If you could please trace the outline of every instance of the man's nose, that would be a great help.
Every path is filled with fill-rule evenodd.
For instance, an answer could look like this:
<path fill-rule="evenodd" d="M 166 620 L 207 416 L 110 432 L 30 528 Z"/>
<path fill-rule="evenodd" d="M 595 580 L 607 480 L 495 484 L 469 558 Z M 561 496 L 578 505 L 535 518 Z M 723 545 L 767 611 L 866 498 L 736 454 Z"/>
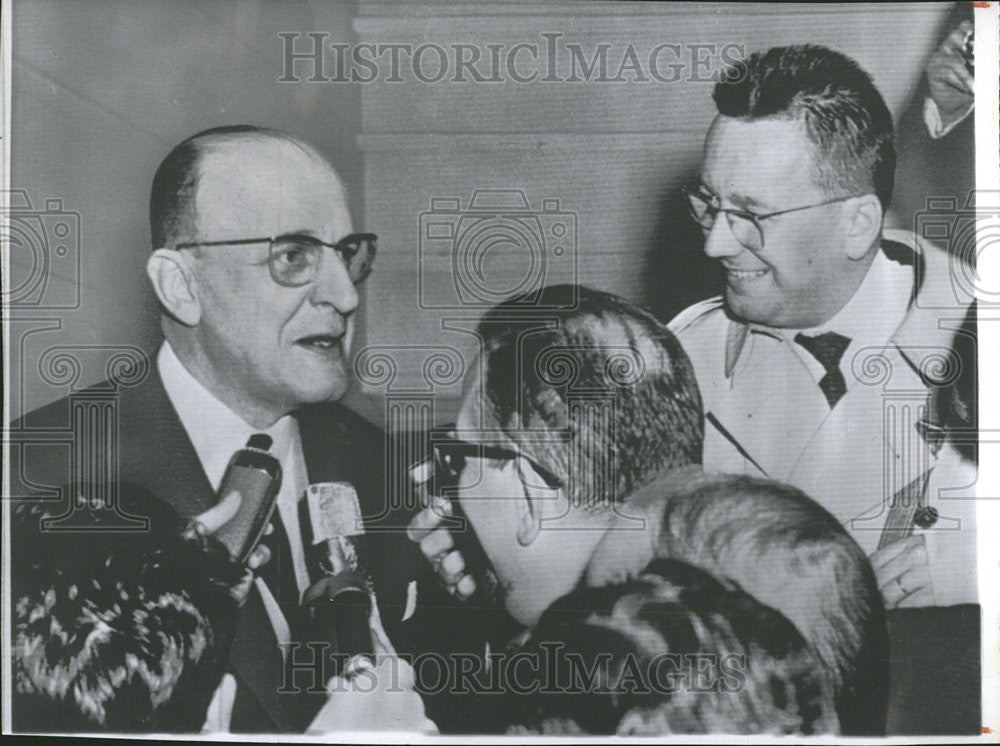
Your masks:
<path fill-rule="evenodd" d="M 718 259 L 735 256 L 741 253 L 746 249 L 736 239 L 728 220 L 724 214 L 719 212 L 711 228 L 706 236 L 703 250 L 708 257 Z"/>
<path fill-rule="evenodd" d="M 347 267 L 336 252 L 325 248 L 325 253 L 315 281 L 311 297 L 314 303 L 331 305 L 341 314 L 346 316 L 356 310 L 359 300 L 357 290 L 349 275 Z"/>

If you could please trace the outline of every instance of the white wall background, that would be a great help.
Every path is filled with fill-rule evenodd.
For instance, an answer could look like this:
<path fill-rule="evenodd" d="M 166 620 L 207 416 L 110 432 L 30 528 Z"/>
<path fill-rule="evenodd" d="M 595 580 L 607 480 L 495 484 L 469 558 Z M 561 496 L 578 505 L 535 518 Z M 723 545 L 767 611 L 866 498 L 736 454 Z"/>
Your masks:
<path fill-rule="evenodd" d="M 712 117 L 711 82 L 478 84 L 472 83 L 282 83 L 282 31 L 326 31 L 329 42 L 537 43 L 544 31 L 589 50 L 607 42 L 612 60 L 629 44 L 646 51 L 662 42 L 742 45 L 748 51 L 793 42 L 819 42 L 853 55 L 874 77 L 897 118 L 910 106 L 925 61 L 943 33 L 952 4 L 599 4 L 366 2 L 354 3 L 242 0 L 135 2 L 125 0 L 18 0 L 13 9 L 12 128 L 11 187 L 25 192 L 37 212 L 52 198 L 79 215 L 80 272 L 53 254 L 46 297 L 68 297 L 79 287 L 80 307 L 61 311 L 28 306 L 14 308 L 11 341 L 11 417 L 67 393 L 38 379 L 38 361 L 44 350 L 56 344 L 135 345 L 152 352 L 158 343 L 157 312 L 143 274 L 149 243 L 146 215 L 149 184 L 158 163 L 175 143 L 202 128 L 244 121 L 293 131 L 317 144 L 343 173 L 352 196 L 355 224 L 380 233 L 380 256 L 362 310 L 360 342 L 392 345 L 442 342 L 438 314 L 422 311 L 417 285 L 421 217 L 435 196 L 460 197 L 464 205 L 476 188 L 521 188 L 535 208 L 548 197 L 578 216 L 579 280 L 649 304 L 663 317 L 711 291 L 711 275 L 699 257 L 697 235 L 680 215 L 677 188 L 695 177 L 704 132 Z M 11 245 L 12 288 L 38 273 L 37 259 L 26 246 Z M 378 396 L 354 393 L 352 404 L 377 420 L 382 405 Z M 98 365 L 82 372 L 83 382 L 98 381 L 105 371 Z"/>

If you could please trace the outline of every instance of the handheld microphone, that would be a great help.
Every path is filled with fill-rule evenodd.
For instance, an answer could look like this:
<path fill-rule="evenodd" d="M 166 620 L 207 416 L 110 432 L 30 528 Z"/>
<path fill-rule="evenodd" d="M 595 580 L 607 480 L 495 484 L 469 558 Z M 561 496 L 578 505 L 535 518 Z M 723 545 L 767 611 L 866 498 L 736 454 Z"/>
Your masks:
<path fill-rule="evenodd" d="M 215 535 L 229 550 L 232 557 L 240 563 L 246 562 L 258 544 L 273 513 L 281 483 L 282 473 L 280 463 L 269 451 L 273 440 L 265 434 L 255 434 L 250 437 L 245 447 L 237 451 L 230 460 L 222 480 L 218 494 L 220 500 L 234 490 L 241 495 L 241 502 L 236 515 L 216 531 Z"/>
<path fill-rule="evenodd" d="M 309 485 L 307 497 L 314 544 L 327 543 L 328 575 L 308 589 L 302 603 L 311 606 L 322 624 L 332 628 L 336 635 L 339 652 L 347 658 L 342 674 L 349 677 L 361 667 L 374 663 L 374 651 L 370 628 L 371 599 L 365 579 L 357 567 L 356 552 L 350 537 L 364 534 L 357 494 L 352 484 L 343 481 Z"/>

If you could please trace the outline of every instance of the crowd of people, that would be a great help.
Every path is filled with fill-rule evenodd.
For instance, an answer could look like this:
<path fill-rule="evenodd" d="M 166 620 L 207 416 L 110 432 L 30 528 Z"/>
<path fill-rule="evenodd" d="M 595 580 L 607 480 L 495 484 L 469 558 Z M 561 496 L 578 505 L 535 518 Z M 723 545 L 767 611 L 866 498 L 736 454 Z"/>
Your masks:
<path fill-rule="evenodd" d="M 531 298 L 549 323 L 525 323 L 525 297 L 512 297 L 482 315 L 456 423 L 433 430 L 426 460 L 394 465 L 426 505 L 412 516 L 386 490 L 385 438 L 380 430 L 342 405 L 359 287 L 374 268 L 376 237 L 353 231 L 345 186 L 321 152 L 291 135 L 247 125 L 212 129 L 185 140 L 166 156 L 152 181 L 150 281 L 162 311 L 163 343 L 145 381 L 120 393 L 118 495 L 125 513 L 149 519 L 146 531 L 100 531 L 108 505 L 77 505 L 87 529 L 66 533 L 45 529 L 66 506 L 50 500 L 21 500 L 12 511 L 13 727 L 27 731 L 318 733 L 358 729 L 543 734 L 761 733 L 878 735 L 885 732 L 889 692 L 888 610 L 976 603 L 976 309 L 971 297 L 954 297 L 947 252 L 907 232 L 884 229 L 897 163 L 891 114 L 868 74 L 851 59 L 827 48 L 799 44 L 756 53 L 735 64 L 714 88 L 717 115 L 708 130 L 699 180 L 686 193 L 706 250 L 725 269 L 725 290 L 665 324 L 636 303 L 585 286 L 549 286 Z M 350 483 L 364 518 L 396 510 L 407 532 L 370 532 L 354 540 L 371 598 L 372 652 L 358 670 L 324 666 L 339 638 L 302 611 L 324 573 L 302 507 L 309 484 Z M 260 548 L 243 564 L 213 534 L 239 510 L 239 495 L 218 495 L 229 457 L 256 434 L 266 434 L 282 473 L 274 515 Z M 885 388 L 868 378 L 874 358 L 903 390 L 920 392 L 920 410 L 886 429 Z M 40 428 L 65 416 L 65 401 L 26 415 L 26 426 Z M 65 463 L 35 464 L 38 483 L 65 483 Z M 942 114 L 950 123 L 964 115 L 951 100 Z"/>

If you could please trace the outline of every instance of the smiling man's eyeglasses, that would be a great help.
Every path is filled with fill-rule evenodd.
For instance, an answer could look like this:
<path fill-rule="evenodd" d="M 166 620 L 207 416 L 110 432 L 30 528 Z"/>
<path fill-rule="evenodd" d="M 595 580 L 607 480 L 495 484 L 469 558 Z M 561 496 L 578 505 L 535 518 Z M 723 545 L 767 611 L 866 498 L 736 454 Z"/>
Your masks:
<path fill-rule="evenodd" d="M 444 486 L 452 488 L 457 485 L 459 478 L 466 466 L 468 458 L 481 458 L 501 460 L 513 460 L 520 457 L 526 459 L 549 488 L 556 489 L 564 486 L 563 481 L 550 470 L 522 452 L 515 449 L 497 444 L 471 442 L 459 439 L 452 434 L 454 428 L 446 427 L 435 430 L 432 435 L 432 444 L 434 459 L 434 475 L 439 487 Z"/>
<path fill-rule="evenodd" d="M 725 214 L 734 237 L 743 246 L 752 251 L 762 251 L 765 244 L 762 222 L 775 217 L 853 199 L 854 195 L 841 197 L 815 203 L 763 214 L 732 208 L 723 208 L 719 197 L 703 187 L 693 190 L 683 189 L 690 214 L 706 235 L 713 227 L 720 212 Z"/>
<path fill-rule="evenodd" d="M 361 284 L 370 275 L 377 247 L 377 235 L 370 233 L 355 233 L 347 236 L 333 244 L 326 243 L 312 236 L 304 234 L 290 234 L 277 237 L 181 243 L 174 246 L 178 250 L 205 247 L 250 245 L 267 243 L 270 247 L 267 262 L 272 279 L 278 284 L 289 287 L 299 287 L 312 282 L 318 274 L 326 247 L 333 250 L 346 267 L 350 279 L 356 285 Z"/>

